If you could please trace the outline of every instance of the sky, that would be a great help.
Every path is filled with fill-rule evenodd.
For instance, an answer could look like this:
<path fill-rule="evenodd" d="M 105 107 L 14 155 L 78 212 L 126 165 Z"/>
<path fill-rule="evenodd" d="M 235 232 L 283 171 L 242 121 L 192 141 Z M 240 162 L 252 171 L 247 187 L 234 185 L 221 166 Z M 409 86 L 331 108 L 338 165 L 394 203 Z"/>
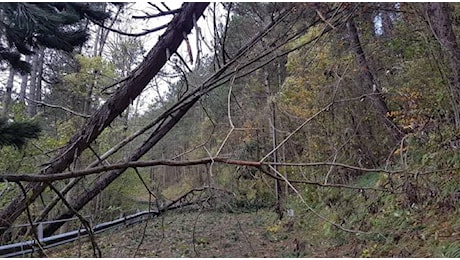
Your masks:
<path fill-rule="evenodd" d="M 167 16 L 151 19 L 131 19 L 132 32 L 141 32 L 145 29 L 151 29 L 169 22 L 173 18 L 172 14 Z M 126 15 L 144 15 L 147 13 L 154 14 L 159 12 L 146 2 L 136 2 L 128 4 L 129 8 L 126 12 Z M 156 97 L 158 92 L 149 86 L 140 97 L 140 111 L 142 112 L 146 111 Z M 159 36 L 166 30 L 161 30 L 142 37 L 141 38 L 144 42 L 144 48 L 147 54 L 150 49 L 157 43 Z M 212 20 L 208 18 L 206 22 L 202 16 L 198 21 L 198 26 L 201 28 L 203 36 L 210 42 L 212 38 Z M 191 47 L 194 60 L 196 57 L 197 52 L 196 33 L 195 28 L 188 37 Z M 185 44 L 183 42 L 177 51 L 187 62 L 189 67 L 193 68 L 194 64 L 190 63 Z M 0 92 L 4 91 L 8 75 L 8 71 L 2 71 L 0 74 Z M 171 1 L 166 3 L 170 9 L 178 9 L 182 4 L 182 2 L 176 1 Z M 13 91 L 15 93 L 19 93 L 20 77 L 17 73 L 15 77 L 15 83 Z M 164 94 L 168 90 L 168 85 L 165 83 L 160 83 L 160 94 Z M 219 20 L 224 19 L 224 13 L 222 8 L 217 8 L 217 12 L 220 16 Z M 211 51 L 202 44 L 202 51 L 208 53 Z M 209 9 L 205 11 L 206 17 L 211 17 Z M 158 2 L 152 2 L 160 7 L 164 9 L 162 5 Z M 91 38 L 87 44 L 91 45 Z M 122 28 L 114 27 L 117 29 L 123 30 Z M 110 33 L 109 37 L 114 33 Z M 219 3 L 217 6 L 220 7 Z"/>
<path fill-rule="evenodd" d="M 204 20 L 202 16 L 197 22 L 203 36 L 211 47 L 213 46 L 212 42 L 213 36 L 213 29 L 210 9 L 208 8 L 203 15 L 209 19 Z M 156 18 L 151 20 L 139 21 L 136 20 L 138 31 L 140 31 L 158 26 L 170 21 L 172 17 L 171 15 L 164 17 Z M 140 97 L 142 105 L 141 107 L 141 111 L 146 111 L 152 102 L 151 100 L 158 96 L 157 91 L 150 87 L 148 87 Z M 155 9 L 146 2 L 136 2 L 132 7 L 133 15 L 142 15 L 146 12 L 151 13 L 158 13 Z M 148 51 L 156 44 L 158 38 L 165 30 L 161 30 L 146 37 L 145 49 Z M 197 53 L 196 30 L 195 27 L 188 36 L 192 51 L 192 55 L 195 62 Z M 193 68 L 195 63 L 194 64 L 190 63 L 189 56 L 186 47 L 185 42 L 183 42 L 178 49 L 178 53 L 182 56 L 187 63 L 188 67 Z M 217 3 L 216 7 L 217 11 L 218 21 L 225 21 L 225 13 L 221 5 Z M 166 4 L 171 9 L 178 9 L 182 4 L 182 2 L 171 1 Z M 160 86 L 160 94 L 163 94 L 167 92 L 168 86 L 165 82 L 158 81 Z M 205 44 L 201 44 L 202 48 L 201 48 L 204 55 L 209 54 L 213 51 L 208 49 Z M 167 69 L 170 64 L 169 62 L 165 67 Z M 162 4 L 156 3 L 159 7 Z M 213 6 L 212 2 L 209 6 Z"/>

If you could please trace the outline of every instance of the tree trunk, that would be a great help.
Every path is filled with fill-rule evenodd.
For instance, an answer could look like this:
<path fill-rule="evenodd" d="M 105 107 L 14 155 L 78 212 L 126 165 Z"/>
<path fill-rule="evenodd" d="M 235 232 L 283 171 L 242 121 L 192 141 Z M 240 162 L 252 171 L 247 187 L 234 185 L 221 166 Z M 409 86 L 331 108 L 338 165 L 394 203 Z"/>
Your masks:
<path fill-rule="evenodd" d="M 429 23 L 434 35 L 439 42 L 442 48 L 446 50 L 448 55 L 450 70 L 449 82 L 452 101 L 452 106 L 454 113 L 455 127 L 460 129 L 460 51 L 452 25 L 451 9 L 448 3 L 442 2 L 432 2 L 430 3 L 426 3 L 426 11 Z"/>
<path fill-rule="evenodd" d="M 36 94 L 35 95 L 36 89 L 37 76 L 38 66 L 38 58 L 39 54 L 37 53 L 32 56 L 32 69 L 30 75 L 29 87 L 28 100 L 29 98 L 28 105 L 28 113 L 30 117 L 32 117 L 36 114 L 36 110 L 37 104 L 30 100 L 35 100 Z"/>
<path fill-rule="evenodd" d="M 403 136 L 403 131 L 394 123 L 387 117 L 389 110 L 385 100 L 376 81 L 375 80 L 373 74 L 372 74 L 367 60 L 361 45 L 357 29 L 352 18 L 347 22 L 347 26 L 351 44 L 351 47 L 355 53 L 356 58 L 357 62 L 365 81 L 363 85 L 366 87 L 363 90 L 364 93 L 370 93 L 368 97 L 374 107 L 380 115 L 383 122 L 391 132 L 394 139 L 397 141 L 401 140 Z"/>
<path fill-rule="evenodd" d="M 25 103 L 26 94 L 28 79 L 29 79 L 29 75 L 28 74 L 24 74 L 23 76 L 22 74 L 21 81 L 20 91 L 19 100 L 20 102 Z M 29 63 L 30 61 L 30 57 L 28 54 L 25 58 L 25 62 Z"/>
<path fill-rule="evenodd" d="M 380 11 L 382 27 L 382 36 L 387 39 L 390 39 L 392 35 L 393 27 L 393 20 L 392 15 L 394 18 L 394 12 L 389 11 L 394 7 L 395 3 L 388 2 L 390 3 L 381 3 L 381 8 L 385 9 L 387 10 L 382 10 Z"/>
<path fill-rule="evenodd" d="M 168 118 L 168 122 L 164 124 L 152 133 L 148 139 L 134 152 L 132 154 L 127 161 L 137 161 L 146 153 L 172 129 L 188 111 L 200 98 L 199 95 L 187 103 L 173 115 Z M 68 202 L 75 211 L 80 210 L 111 183 L 123 173 L 127 169 L 121 169 L 108 172 L 98 178 L 90 188 L 86 190 L 78 196 L 74 197 L 79 199 Z M 50 236 L 63 225 L 63 221 L 58 223 L 53 223 L 47 226 L 44 230 L 44 236 Z M 71 218 L 74 214 L 73 210 L 66 209 L 56 220 Z"/>
<path fill-rule="evenodd" d="M 79 156 L 99 135 L 110 123 L 126 109 L 129 105 L 144 89 L 150 81 L 158 72 L 166 62 L 168 58 L 167 53 L 174 53 L 182 42 L 184 38 L 184 34 L 189 34 L 194 24 L 193 20 L 200 17 L 209 3 L 184 3 L 182 6 L 182 11 L 173 18 L 165 32 L 161 37 L 159 41 L 150 51 L 147 56 L 139 66 L 132 72 L 131 76 L 107 102 L 93 114 L 84 127 L 75 135 L 71 139 L 56 157 L 50 161 L 48 165 L 39 174 L 49 174 L 63 171 L 66 168 L 71 164 L 75 157 Z M 36 199 L 38 196 L 46 187 L 45 183 L 30 184 L 26 187 L 31 195 L 27 199 L 19 195 L 0 213 L 0 227 L 9 228 L 19 215 L 25 210 L 27 205 Z M 6 229 L 0 229 L 0 234 L 4 233 Z"/>
<path fill-rule="evenodd" d="M 42 46 L 39 50 L 38 59 L 36 81 L 35 100 L 40 101 L 42 101 L 42 83 L 43 69 L 44 57 L 45 53 L 45 50 Z"/>
<path fill-rule="evenodd" d="M 37 52 L 33 57 L 33 68 L 31 74 L 31 78 L 29 88 L 29 100 L 30 98 L 28 110 L 31 117 L 35 116 L 37 113 L 37 104 L 33 101 L 41 101 L 42 89 L 42 80 L 41 80 L 43 72 L 44 48 L 42 47 L 37 47 Z"/>
<path fill-rule="evenodd" d="M 9 109 L 11 102 L 11 97 L 14 80 L 14 76 L 15 72 L 13 68 L 10 68 L 9 74 L 6 86 L 6 90 L 5 94 L 3 98 L 3 102 L 2 117 L 8 117 Z"/>
<path fill-rule="evenodd" d="M 269 117 L 269 126 L 271 134 L 272 143 L 272 147 L 275 151 L 272 153 L 273 157 L 273 162 L 276 163 L 278 162 L 278 152 L 279 151 L 275 150 L 277 146 L 276 119 L 275 105 L 272 99 L 272 95 L 270 87 L 269 75 L 268 71 L 265 71 L 264 80 L 264 84 L 266 88 L 266 94 L 268 99 L 267 101 L 271 114 Z M 275 178 L 275 188 L 276 204 L 275 206 L 279 219 L 282 219 L 283 215 L 281 204 L 282 193 L 280 180 Z M 275 165 L 274 167 L 275 171 L 278 171 L 278 167 Z M 273 172 L 273 176 L 278 176 L 277 172 Z"/>

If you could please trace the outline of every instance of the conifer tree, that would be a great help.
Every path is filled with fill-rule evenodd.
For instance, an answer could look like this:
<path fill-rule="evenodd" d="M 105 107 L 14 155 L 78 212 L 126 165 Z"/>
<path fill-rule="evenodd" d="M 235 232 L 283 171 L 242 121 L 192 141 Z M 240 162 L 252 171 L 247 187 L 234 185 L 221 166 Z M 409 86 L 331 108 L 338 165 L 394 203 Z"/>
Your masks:
<path fill-rule="evenodd" d="M 22 60 L 20 54 L 29 55 L 33 54 L 33 48 L 40 45 L 49 48 L 62 50 L 70 52 L 76 47 L 81 45 L 87 40 L 89 35 L 82 21 L 86 18 L 97 21 L 101 21 L 109 17 L 109 12 L 97 10 L 97 4 L 91 3 L 31 3 L 9 2 L 0 4 L 0 63 L 7 62 L 16 70 L 22 73 L 26 73 L 30 72 L 30 64 Z"/>
<path fill-rule="evenodd" d="M 0 148 L 4 146 L 13 146 L 19 149 L 23 147 L 27 140 L 33 138 L 38 138 L 41 129 L 37 122 L 8 122 L 5 118 L 0 118 Z"/>

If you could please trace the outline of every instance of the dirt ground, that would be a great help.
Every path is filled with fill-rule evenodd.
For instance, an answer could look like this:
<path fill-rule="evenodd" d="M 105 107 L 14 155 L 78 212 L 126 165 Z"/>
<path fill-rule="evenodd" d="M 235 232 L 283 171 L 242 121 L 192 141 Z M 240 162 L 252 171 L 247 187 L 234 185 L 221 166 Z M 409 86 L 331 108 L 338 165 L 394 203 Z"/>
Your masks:
<path fill-rule="evenodd" d="M 309 251 L 309 246 L 306 240 L 291 230 L 289 221 L 278 222 L 276 214 L 266 211 L 247 213 L 225 213 L 202 211 L 198 212 L 167 213 L 161 218 L 154 219 L 144 223 L 118 230 L 110 231 L 96 235 L 97 243 L 102 253 L 102 257 L 230 257 L 234 258 L 241 257 L 300 257 L 304 256 L 315 257 Z M 47 255 L 51 257 L 93 257 L 93 250 L 87 238 L 85 241 L 77 241 L 71 244 L 48 250 Z"/>

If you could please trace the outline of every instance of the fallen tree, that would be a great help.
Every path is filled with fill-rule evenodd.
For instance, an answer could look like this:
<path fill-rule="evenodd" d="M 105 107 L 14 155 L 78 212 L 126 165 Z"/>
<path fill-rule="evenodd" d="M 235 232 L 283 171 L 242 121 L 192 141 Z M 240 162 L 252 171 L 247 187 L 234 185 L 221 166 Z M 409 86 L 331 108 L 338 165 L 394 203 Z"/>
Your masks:
<path fill-rule="evenodd" d="M 75 134 L 57 156 L 50 161 L 45 168 L 41 170 L 40 175 L 46 175 L 64 171 L 73 161 L 77 157 L 85 150 L 114 119 L 122 113 L 137 96 L 139 96 L 150 81 L 160 70 L 168 60 L 171 53 L 175 52 L 184 39 L 184 36 L 190 33 L 196 19 L 202 15 L 209 3 L 184 3 L 179 13 L 173 18 L 165 32 L 160 38 L 158 42 L 150 51 L 144 60 L 130 75 L 126 81 L 122 84 L 111 98 L 89 118 L 84 127 L 76 134 Z M 3 234 L 7 229 L 43 191 L 47 186 L 45 182 L 28 184 L 26 191 L 31 194 L 28 197 L 18 196 L 5 207 L 0 214 L 0 234 Z"/>

